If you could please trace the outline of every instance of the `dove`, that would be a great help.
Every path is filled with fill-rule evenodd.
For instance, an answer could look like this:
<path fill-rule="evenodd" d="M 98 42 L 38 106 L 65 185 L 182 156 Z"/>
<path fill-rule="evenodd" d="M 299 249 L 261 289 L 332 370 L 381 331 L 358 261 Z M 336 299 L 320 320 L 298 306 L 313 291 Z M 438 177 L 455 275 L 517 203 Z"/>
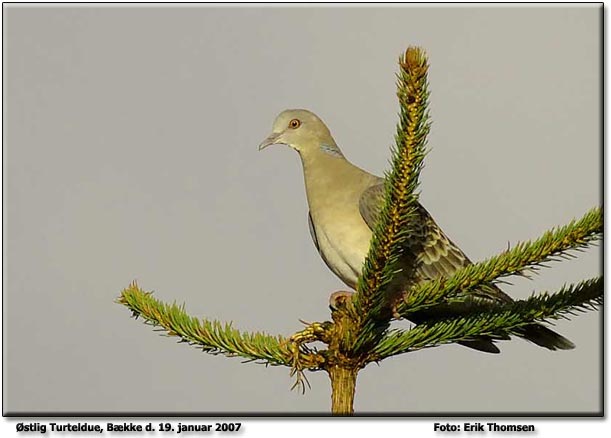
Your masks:
<path fill-rule="evenodd" d="M 301 160 L 309 209 L 308 220 L 311 237 L 322 259 L 332 272 L 351 288 L 356 290 L 358 280 L 371 243 L 372 233 L 384 201 L 384 179 L 369 173 L 348 161 L 334 139 L 325 123 L 313 112 L 303 109 L 292 109 L 281 112 L 274 121 L 271 134 L 259 145 L 259 151 L 277 143 L 288 146 L 299 154 Z M 464 253 L 445 234 L 422 205 L 418 204 L 417 210 L 422 240 L 407 246 L 406 250 L 415 252 L 410 259 L 416 260 L 415 275 L 416 282 L 450 277 L 455 271 L 472 263 Z M 471 292 L 463 302 L 442 305 L 410 315 L 410 320 L 416 324 L 439 318 L 456 316 L 468 311 L 474 303 L 493 306 L 511 303 L 512 299 L 493 283 Z M 575 348 L 572 342 L 541 324 L 531 323 L 515 331 L 520 336 L 542 347 L 552 350 Z M 493 340 L 508 339 L 508 336 L 483 337 L 477 339 L 459 342 L 464 346 L 490 353 L 500 353 Z"/>

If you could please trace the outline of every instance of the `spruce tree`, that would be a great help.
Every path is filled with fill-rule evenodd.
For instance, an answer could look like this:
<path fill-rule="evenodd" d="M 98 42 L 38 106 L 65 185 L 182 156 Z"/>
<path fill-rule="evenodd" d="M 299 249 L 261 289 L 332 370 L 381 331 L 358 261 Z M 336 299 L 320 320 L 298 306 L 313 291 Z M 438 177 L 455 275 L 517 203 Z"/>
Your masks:
<path fill-rule="evenodd" d="M 602 239 L 603 229 L 602 207 L 594 207 L 579 219 L 546 232 L 536 240 L 522 242 L 493 257 L 458 270 L 450 277 L 414 284 L 406 291 L 393 286 L 393 280 L 400 270 L 404 279 L 415 266 L 415 261 L 406 260 L 402 247 L 410 241 L 419 194 L 418 181 L 425 155 L 430 123 L 428 108 L 428 63 L 424 50 L 411 46 L 400 58 L 397 85 L 400 111 L 392 154 L 392 168 L 386 175 L 385 200 L 353 300 L 343 300 L 331 311 L 331 320 L 313 323 L 289 337 L 241 332 L 228 323 L 191 317 L 177 304 L 165 304 L 139 288 L 135 282 L 123 290 L 117 301 L 131 310 L 135 316 L 209 353 L 244 358 L 255 362 L 289 367 L 295 379 L 295 386 L 304 389 L 308 384 L 305 372 L 324 371 L 330 376 L 332 391 L 332 414 L 349 415 L 353 413 L 353 402 L 358 372 L 371 362 L 379 362 L 389 357 L 426 348 L 473 339 L 479 336 L 505 338 L 518 333 L 521 328 L 534 322 L 545 322 L 576 315 L 580 311 L 595 310 L 603 303 L 603 276 L 563 286 L 559 291 L 534 294 L 530 298 L 496 306 L 475 306 L 467 313 L 457 316 L 426 321 L 406 330 L 390 329 L 391 320 L 408 317 L 417 311 L 463 300 L 468 293 L 483 285 L 497 283 L 507 276 L 529 276 L 544 264 L 569 257 Z M 317 341 L 324 343 L 327 348 L 317 349 L 308 344 Z"/>

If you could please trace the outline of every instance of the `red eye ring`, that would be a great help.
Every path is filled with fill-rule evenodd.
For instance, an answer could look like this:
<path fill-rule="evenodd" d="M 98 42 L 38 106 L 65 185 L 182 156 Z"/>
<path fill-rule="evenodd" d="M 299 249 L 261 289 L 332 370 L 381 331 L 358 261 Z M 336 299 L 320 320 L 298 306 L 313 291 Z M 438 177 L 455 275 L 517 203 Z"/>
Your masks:
<path fill-rule="evenodd" d="M 296 119 L 292 119 L 289 123 L 289 128 L 294 129 L 300 128 L 301 124 L 300 120 Z"/>

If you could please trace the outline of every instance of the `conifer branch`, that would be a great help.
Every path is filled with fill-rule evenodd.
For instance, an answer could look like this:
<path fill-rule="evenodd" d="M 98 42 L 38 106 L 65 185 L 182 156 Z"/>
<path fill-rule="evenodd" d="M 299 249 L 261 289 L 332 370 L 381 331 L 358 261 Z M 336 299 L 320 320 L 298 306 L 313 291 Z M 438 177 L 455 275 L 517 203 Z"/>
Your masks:
<path fill-rule="evenodd" d="M 413 252 L 401 250 L 409 242 L 419 241 L 414 236 L 414 224 L 418 223 L 417 211 L 418 201 L 418 179 L 425 154 L 426 137 L 430 128 L 429 115 L 427 110 L 429 93 L 427 80 L 428 64 L 424 50 L 411 46 L 400 59 L 400 70 L 397 83 L 397 93 L 400 104 L 400 117 L 395 137 L 396 147 L 392 148 L 392 170 L 385 175 L 385 193 L 384 204 L 374 230 L 370 248 L 358 284 L 354 302 L 357 316 L 362 322 L 357 348 L 374 341 L 388 325 L 392 314 L 392 309 L 403 292 L 401 284 L 413 274 L 407 267 L 415 266 L 415 260 L 406 260 Z M 401 266 L 401 276 L 394 275 L 399 271 Z"/>
<path fill-rule="evenodd" d="M 578 311 L 594 310 L 603 303 L 603 277 L 598 277 L 563 287 L 554 294 L 543 293 L 496 308 L 482 308 L 480 312 L 475 312 L 468 315 L 423 323 L 409 330 L 393 330 L 373 349 L 370 359 L 376 361 L 395 355 L 424 348 L 473 339 L 477 336 L 489 336 L 494 339 L 519 332 L 519 328 L 534 322 L 547 322 L 573 315 Z"/>
<path fill-rule="evenodd" d="M 586 213 L 581 219 L 572 221 L 567 225 L 549 230 L 536 240 L 523 242 L 500 254 L 478 263 L 467 266 L 457 271 L 450 277 L 446 279 L 439 279 L 416 285 L 406 294 L 397 309 L 399 314 L 404 317 L 421 310 L 450 301 L 454 299 L 460 301 L 463 296 L 471 293 L 477 295 L 477 289 L 483 285 L 498 282 L 500 278 L 513 275 L 520 275 L 528 277 L 530 273 L 535 273 L 544 263 L 560 260 L 571 256 L 570 251 L 581 251 L 602 238 L 603 228 L 603 217 L 602 208 L 596 207 Z"/>
<path fill-rule="evenodd" d="M 423 49 L 411 47 L 399 58 L 400 70 L 397 76 L 397 93 L 400 105 L 399 121 L 392 150 L 392 170 L 385 175 L 383 204 L 373 231 L 372 240 L 353 299 L 339 300 L 332 313 L 333 322 L 313 323 L 289 338 L 261 333 L 242 333 L 228 324 L 190 317 L 184 312 L 184 306 L 165 304 L 143 291 L 134 283 L 123 291 L 117 302 L 129 308 L 136 317 L 142 316 L 146 323 L 161 327 L 168 334 L 210 353 L 242 358 L 267 364 L 288 366 L 297 377 L 297 385 L 305 386 L 303 371 L 325 369 L 331 378 L 333 413 L 351 415 L 358 371 L 369 362 L 424 348 L 487 337 L 496 340 L 523 333 L 524 327 L 535 322 L 546 322 L 600 306 L 603 302 L 603 278 L 599 277 L 564 287 L 554 294 L 545 293 L 504 305 L 479 305 L 478 290 L 484 285 L 494 284 L 504 277 L 512 275 L 529 276 L 546 263 L 571 256 L 571 251 L 583 250 L 603 236 L 602 208 L 594 208 L 579 220 L 546 232 L 537 240 L 521 243 L 497 256 L 459 270 L 448 278 L 415 284 L 415 270 L 418 266 L 417 255 L 424 240 L 418 201 L 418 181 L 425 154 L 426 138 L 430 129 L 428 109 L 428 63 Z M 426 321 L 409 330 L 389 330 L 391 318 L 397 315 L 407 318 L 413 313 L 435 306 L 465 299 L 467 295 L 476 298 L 463 314 Z M 305 345 L 316 340 L 327 344 L 327 350 L 318 351 Z"/>
<path fill-rule="evenodd" d="M 231 357 L 239 356 L 251 361 L 258 361 L 271 365 L 284 365 L 294 368 L 294 372 L 300 372 L 304 369 L 318 369 L 321 364 L 321 358 L 315 354 L 309 354 L 299 350 L 295 350 L 294 345 L 287 339 L 280 336 L 271 336 L 264 333 L 243 333 L 233 328 L 230 323 L 224 323 L 191 317 L 184 311 L 184 307 L 176 304 L 166 304 L 154 298 L 151 292 L 143 292 L 134 281 L 128 288 L 123 290 L 117 302 L 129 308 L 133 313 L 135 317 L 142 316 L 148 324 L 161 327 L 171 336 L 177 336 L 184 342 L 194 345 L 211 354 L 221 354 Z"/>

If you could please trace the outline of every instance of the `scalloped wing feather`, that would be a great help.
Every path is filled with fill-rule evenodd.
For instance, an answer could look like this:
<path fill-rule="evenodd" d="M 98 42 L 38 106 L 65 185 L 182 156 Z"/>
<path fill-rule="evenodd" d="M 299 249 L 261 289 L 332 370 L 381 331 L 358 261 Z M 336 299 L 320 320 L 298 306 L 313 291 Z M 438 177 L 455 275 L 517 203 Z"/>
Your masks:
<path fill-rule="evenodd" d="M 425 208 L 418 204 L 422 230 L 421 234 L 424 241 L 421 245 L 413 246 L 420 252 L 417 256 L 418 264 L 416 272 L 421 281 L 432 280 L 442 277 L 446 278 L 450 276 L 457 270 L 472 263 L 465 254 L 450 240 L 436 223 Z M 361 196 L 359 204 L 359 210 L 364 220 L 372 231 L 378 219 L 384 200 L 385 189 L 383 182 L 366 189 Z M 494 285 L 489 285 L 472 292 L 471 297 L 489 302 L 491 304 L 502 302 L 512 302 L 511 298 Z"/>

